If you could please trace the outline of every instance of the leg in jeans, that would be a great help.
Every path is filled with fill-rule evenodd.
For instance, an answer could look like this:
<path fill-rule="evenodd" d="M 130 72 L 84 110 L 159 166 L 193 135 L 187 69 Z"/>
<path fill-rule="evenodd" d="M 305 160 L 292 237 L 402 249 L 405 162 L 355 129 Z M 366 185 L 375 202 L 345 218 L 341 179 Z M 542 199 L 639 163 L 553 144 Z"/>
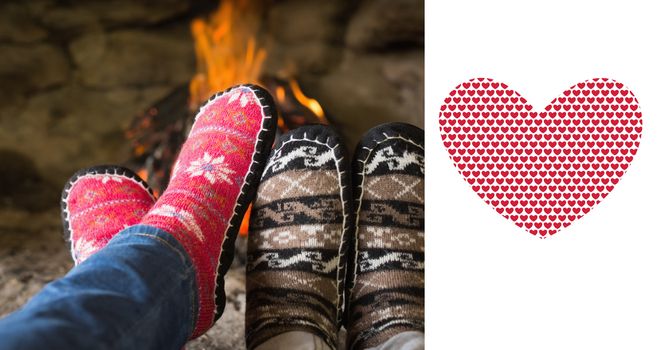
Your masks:
<path fill-rule="evenodd" d="M 147 226 L 134 226 L 115 236 L 108 245 L 71 270 L 65 277 L 49 284 L 18 311 L 0 321 L 0 349 L 47 349 L 87 348 L 102 349 L 180 349 L 189 337 L 194 326 L 197 307 L 194 269 L 188 256 L 178 241 L 166 232 Z"/>
<path fill-rule="evenodd" d="M 63 195 L 65 228 L 71 240 L 72 255 L 78 266 L 62 279 L 51 284 L 22 310 L 2 321 L 2 335 L 14 334 L 6 343 L 11 349 L 20 346 L 74 347 L 117 348 L 180 348 L 186 340 L 200 336 L 221 316 L 225 302 L 223 279 L 233 258 L 235 237 L 247 206 L 255 192 L 276 131 L 276 114 L 271 97 L 264 89 L 251 85 L 233 87 L 215 96 L 202 107 L 174 167 L 170 184 L 154 206 L 144 191 L 133 186 L 113 187 L 114 183 L 129 184 L 132 180 L 97 173 L 85 174 L 82 181 L 72 180 L 79 187 L 66 188 Z M 115 228 L 133 220 L 136 212 L 147 214 L 137 221 L 141 224 L 115 237 L 105 246 L 107 238 L 115 234 Z"/>

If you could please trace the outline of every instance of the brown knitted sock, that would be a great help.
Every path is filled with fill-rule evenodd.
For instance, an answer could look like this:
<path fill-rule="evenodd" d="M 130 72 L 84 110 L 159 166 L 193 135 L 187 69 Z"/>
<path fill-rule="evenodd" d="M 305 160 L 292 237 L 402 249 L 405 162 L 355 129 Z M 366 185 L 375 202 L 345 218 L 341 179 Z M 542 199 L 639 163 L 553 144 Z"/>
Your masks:
<path fill-rule="evenodd" d="M 404 331 L 424 331 L 424 139 L 422 130 L 408 124 L 392 123 L 372 129 L 363 139 L 356 152 L 353 169 L 354 179 L 354 199 L 356 211 L 356 237 L 347 284 L 348 322 L 348 349 L 363 349 L 373 347 Z"/>
<path fill-rule="evenodd" d="M 347 244 L 344 240 L 353 236 L 353 221 L 350 180 L 348 163 L 344 157 L 343 147 L 335 133 L 325 126 L 312 126 L 296 129 L 282 137 L 267 165 L 256 196 L 251 217 L 248 247 L 246 318 L 246 335 L 247 347 L 251 349 L 279 334 L 294 331 L 310 332 L 322 338 L 330 346 L 336 349 L 337 335 L 342 319 L 344 278 L 346 272 Z"/>

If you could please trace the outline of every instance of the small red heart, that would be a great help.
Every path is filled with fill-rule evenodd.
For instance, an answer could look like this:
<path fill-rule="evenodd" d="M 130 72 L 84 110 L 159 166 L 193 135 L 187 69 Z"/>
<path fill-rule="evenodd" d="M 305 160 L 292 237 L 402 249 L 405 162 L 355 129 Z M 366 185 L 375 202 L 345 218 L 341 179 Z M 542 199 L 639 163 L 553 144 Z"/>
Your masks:
<path fill-rule="evenodd" d="M 578 83 L 553 100 L 543 111 L 535 112 L 526 100 L 505 84 L 480 77 L 461 84 L 451 91 L 441 107 L 439 122 L 443 142 L 455 166 L 476 193 L 499 213 L 530 233 L 544 237 L 560 231 L 587 213 L 612 191 L 633 160 L 638 148 L 642 132 L 642 117 L 638 102 L 633 93 L 622 84 L 611 79 L 601 78 Z"/>

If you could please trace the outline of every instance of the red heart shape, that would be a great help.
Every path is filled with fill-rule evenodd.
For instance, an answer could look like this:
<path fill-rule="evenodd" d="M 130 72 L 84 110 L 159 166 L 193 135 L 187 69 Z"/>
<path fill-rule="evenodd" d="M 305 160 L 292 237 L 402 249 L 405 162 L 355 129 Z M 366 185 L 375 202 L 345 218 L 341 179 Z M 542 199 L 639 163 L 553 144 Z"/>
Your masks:
<path fill-rule="evenodd" d="M 476 78 L 457 86 L 444 101 L 439 119 L 442 139 L 455 166 L 476 193 L 499 213 L 530 233 L 543 237 L 557 233 L 587 213 L 612 191 L 636 155 L 642 131 L 642 116 L 638 102 L 633 93 L 622 84 L 608 78 L 597 78 L 576 84 L 555 99 L 539 113 L 521 96 L 505 84 L 485 78 Z M 479 126 L 470 128 L 457 126 Z M 459 98 L 454 96 L 472 96 Z"/>

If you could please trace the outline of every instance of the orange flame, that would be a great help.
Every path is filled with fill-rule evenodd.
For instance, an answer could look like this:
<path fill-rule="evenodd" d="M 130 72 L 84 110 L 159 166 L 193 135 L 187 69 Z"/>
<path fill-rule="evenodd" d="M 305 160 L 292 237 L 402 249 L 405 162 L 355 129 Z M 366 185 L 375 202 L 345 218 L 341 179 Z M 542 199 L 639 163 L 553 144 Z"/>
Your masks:
<path fill-rule="evenodd" d="M 148 178 L 148 171 L 144 168 L 142 168 L 137 171 L 137 175 L 142 179 L 147 180 Z"/>
<path fill-rule="evenodd" d="M 142 167 L 136 172 L 139 177 L 145 181 L 148 181 L 149 178 L 149 174 L 148 170 L 144 167 Z M 154 189 L 152 189 L 155 198 L 158 198 L 160 194 L 158 190 Z"/>
<path fill-rule="evenodd" d="M 289 83 L 292 92 L 297 101 L 306 107 L 316 115 L 322 124 L 328 124 L 323 110 L 321 106 L 317 100 L 308 97 L 304 95 L 297 81 L 292 79 Z"/>
<path fill-rule="evenodd" d="M 230 0 L 221 1 L 220 8 L 207 19 L 194 19 L 191 24 L 191 30 L 195 45 L 195 51 L 197 62 L 197 72 L 190 82 L 190 104 L 193 109 L 215 93 L 228 88 L 234 85 L 246 83 L 257 83 L 261 73 L 261 69 L 266 56 L 266 51 L 258 46 L 255 38 L 259 24 L 255 20 L 255 9 L 249 6 L 248 1 Z"/>

